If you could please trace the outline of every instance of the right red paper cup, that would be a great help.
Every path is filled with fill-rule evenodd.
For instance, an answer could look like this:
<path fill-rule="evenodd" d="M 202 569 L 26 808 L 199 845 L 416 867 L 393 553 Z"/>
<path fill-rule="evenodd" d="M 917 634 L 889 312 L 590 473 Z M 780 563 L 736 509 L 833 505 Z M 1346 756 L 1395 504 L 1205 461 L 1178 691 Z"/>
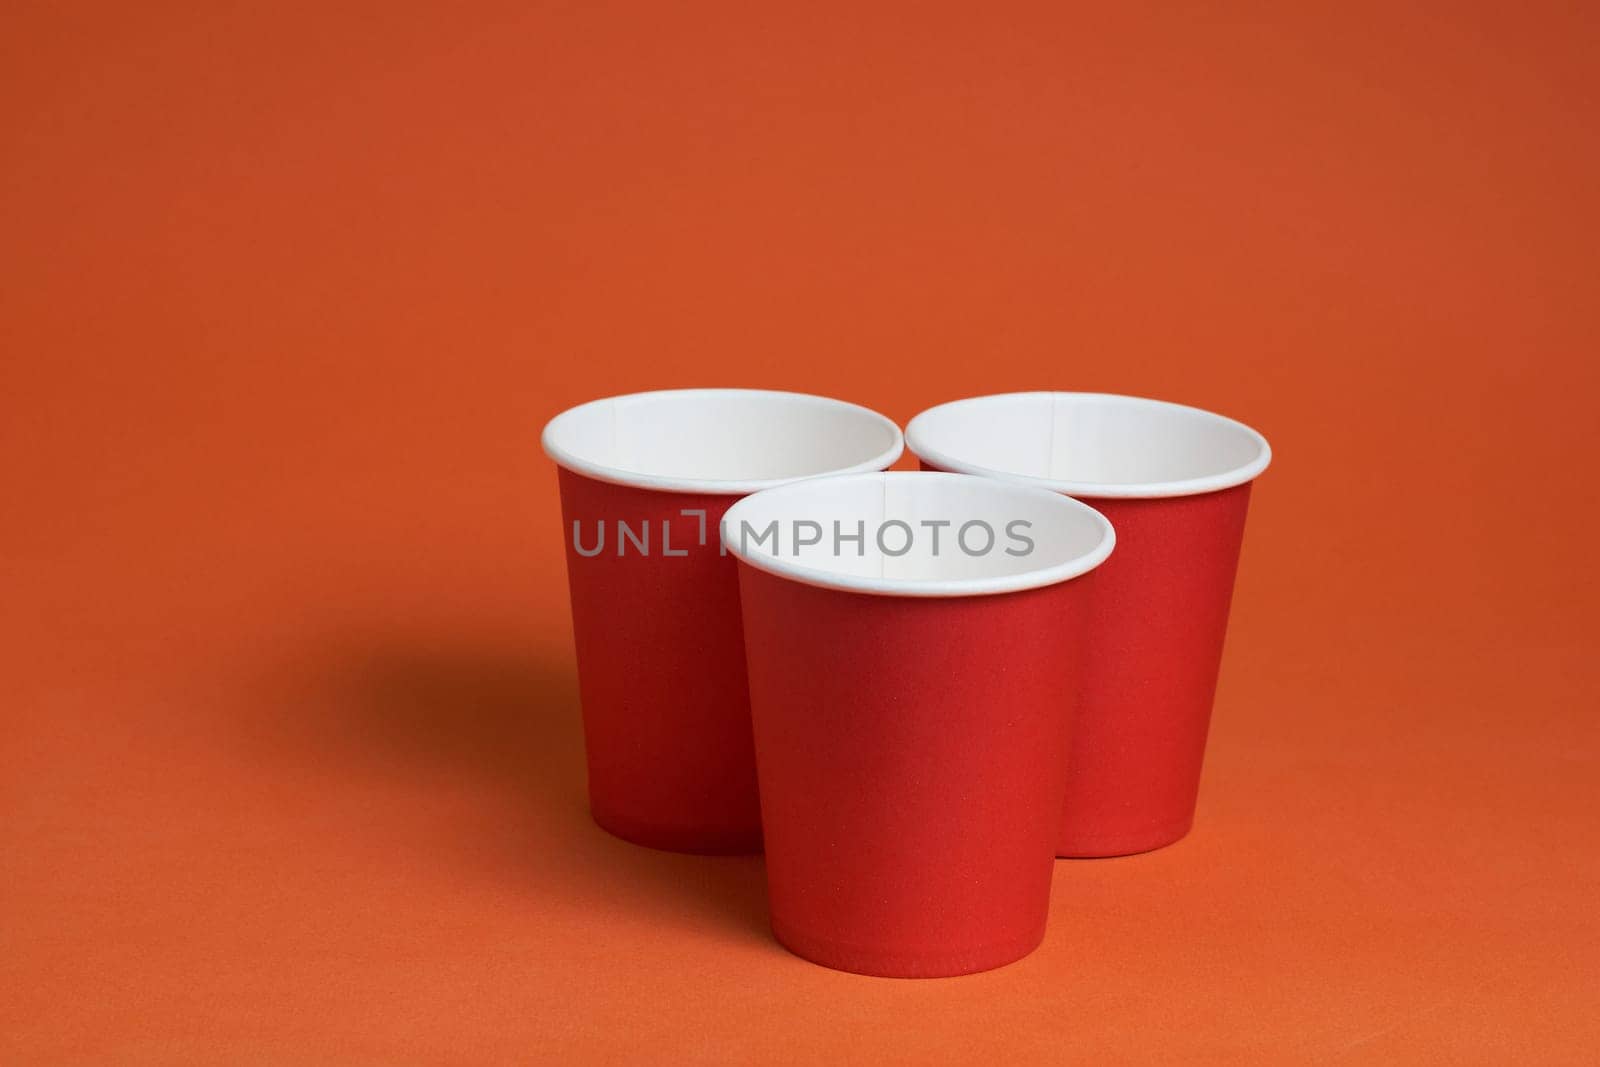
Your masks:
<path fill-rule="evenodd" d="M 814 479 L 755 494 L 732 506 L 722 519 L 723 542 L 737 559 L 773 931 L 792 952 L 825 966 L 879 976 L 938 977 L 992 969 L 1027 955 L 1043 937 L 1050 892 L 1067 732 L 1066 706 L 1080 683 L 1081 634 L 1088 621 L 1087 574 L 1113 550 L 1112 526 L 1092 508 L 1054 493 L 958 475 L 894 472 Z"/>
<path fill-rule="evenodd" d="M 1171 844 L 1187 834 L 1194 822 L 1203 760 L 1252 482 L 1270 463 L 1271 451 L 1263 435 L 1241 423 L 1201 409 L 1144 398 L 1088 393 L 1033 392 L 971 398 L 937 406 L 915 417 L 906 431 L 907 443 L 925 470 L 959 472 L 1059 492 L 1086 502 L 1108 517 L 1117 532 L 1117 555 L 1096 573 L 1080 697 L 1074 709 L 1056 854 L 1065 857 L 1099 857 L 1138 853 Z"/>

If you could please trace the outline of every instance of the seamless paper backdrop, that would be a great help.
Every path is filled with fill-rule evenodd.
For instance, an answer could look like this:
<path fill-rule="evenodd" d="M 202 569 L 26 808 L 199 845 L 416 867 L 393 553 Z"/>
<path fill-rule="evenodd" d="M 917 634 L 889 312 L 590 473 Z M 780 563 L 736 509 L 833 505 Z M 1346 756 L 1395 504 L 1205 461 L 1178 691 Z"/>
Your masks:
<path fill-rule="evenodd" d="M 1585 1059 L 1600 1038 L 1597 886 L 1596 481 L 1597 16 L 1582 5 L 652 5 L 21 4 L 0 14 L 0 1060 L 23 1063 L 764 1062 L 1207 1058 L 1256 1061 Z M 1277 458 L 1254 492 L 1195 833 L 1146 857 L 1058 864 L 1046 943 L 1019 965 L 971 978 L 914 984 L 835 974 L 788 956 L 768 935 L 760 860 L 661 855 L 613 841 L 587 820 L 554 470 L 536 445 L 545 418 L 582 399 L 642 388 L 768 386 L 843 396 L 899 418 L 960 395 L 1032 388 L 1118 391 L 1181 400 L 1246 420 L 1269 436 Z"/>

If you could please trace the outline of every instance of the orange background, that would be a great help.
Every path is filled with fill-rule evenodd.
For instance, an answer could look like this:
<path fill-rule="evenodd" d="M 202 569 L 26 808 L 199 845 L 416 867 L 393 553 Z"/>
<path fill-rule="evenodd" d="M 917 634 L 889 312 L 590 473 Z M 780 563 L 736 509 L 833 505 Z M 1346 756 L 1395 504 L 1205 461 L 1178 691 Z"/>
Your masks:
<path fill-rule="evenodd" d="M 0 13 L 0 679 L 0 1058 L 8 1062 L 392 1063 L 493 1061 L 840 1062 L 1104 1059 L 1589 1060 L 1599 1036 L 1596 526 L 1600 35 L 1593 6 L 1133 6 L 641 4 L 72 6 L 22 3 Z M 1048 940 L 1018 965 L 971 978 L 909 983 L 832 973 L 789 956 L 766 933 L 760 861 L 655 854 L 611 839 L 588 822 L 553 469 L 536 444 L 543 420 L 577 401 L 633 389 L 765 385 L 847 397 L 898 418 L 959 395 L 1027 388 L 1114 390 L 1186 401 L 1244 419 L 1268 434 L 1278 458 L 1255 492 L 1196 833 L 1176 847 L 1136 858 L 1058 864 Z"/>

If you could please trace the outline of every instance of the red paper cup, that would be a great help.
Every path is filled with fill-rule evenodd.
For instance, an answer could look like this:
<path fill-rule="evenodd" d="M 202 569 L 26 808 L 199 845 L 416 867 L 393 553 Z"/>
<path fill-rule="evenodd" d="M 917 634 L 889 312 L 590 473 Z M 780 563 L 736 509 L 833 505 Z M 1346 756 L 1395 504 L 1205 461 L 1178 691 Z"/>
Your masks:
<path fill-rule="evenodd" d="M 546 425 L 541 441 L 558 466 L 592 813 L 598 825 L 631 842 L 676 851 L 717 853 L 759 850 L 761 837 L 735 562 L 720 549 L 717 533 L 723 512 L 743 494 L 819 474 L 879 470 L 895 462 L 902 450 L 901 432 L 890 419 L 857 405 L 809 395 L 755 390 L 703 389 L 645 393 L 599 400 L 566 411 Z"/>
<path fill-rule="evenodd" d="M 1141 398 L 1096 394 L 1039 392 L 990 396 L 944 404 L 918 415 L 907 429 L 908 444 L 925 469 L 963 472 L 1063 493 L 1091 504 L 1113 522 L 1118 538 L 1117 556 L 1096 574 L 1093 622 L 1087 633 L 1090 661 L 1072 730 L 1058 854 L 1065 857 L 1113 856 L 1147 851 L 1180 840 L 1193 825 L 1200 774 L 1252 480 L 1268 466 L 1271 450 L 1262 435 L 1240 423 L 1199 409 Z"/>
<path fill-rule="evenodd" d="M 1061 792 L 1068 701 L 1080 682 L 1074 651 L 1088 607 L 1082 578 L 1111 552 L 1115 534 L 1099 513 L 1057 494 L 957 475 L 902 472 L 812 480 L 750 496 L 723 516 L 723 541 L 738 558 L 773 929 L 780 942 L 802 957 L 836 969 L 895 977 L 941 977 L 996 968 L 1030 953 L 1044 934 Z"/>

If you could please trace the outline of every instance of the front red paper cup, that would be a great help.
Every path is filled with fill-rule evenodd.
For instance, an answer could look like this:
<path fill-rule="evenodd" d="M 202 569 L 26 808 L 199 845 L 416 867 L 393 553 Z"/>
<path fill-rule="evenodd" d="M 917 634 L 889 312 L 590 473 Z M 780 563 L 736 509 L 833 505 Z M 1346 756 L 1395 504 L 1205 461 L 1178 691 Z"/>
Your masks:
<path fill-rule="evenodd" d="M 811 480 L 751 496 L 727 511 L 722 538 L 738 558 L 773 931 L 797 955 L 836 969 L 881 976 L 934 977 L 982 971 L 1020 959 L 1044 937 L 1060 805 L 1068 705 L 1080 684 L 1079 640 L 1090 611 L 1085 575 L 1110 553 L 1115 534 L 1093 509 L 1056 494 L 951 474 L 891 473 Z"/>
<path fill-rule="evenodd" d="M 608 398 L 576 407 L 552 419 L 543 432 L 544 448 L 558 466 L 592 815 L 600 826 L 626 840 L 656 848 L 699 853 L 748 852 L 762 845 L 735 561 L 719 549 L 718 526 L 728 506 L 749 492 L 820 474 L 880 470 L 898 459 L 903 442 L 895 423 L 865 408 L 821 397 L 756 390 L 677 390 Z"/>
<path fill-rule="evenodd" d="M 1262 436 L 1243 424 L 1197 409 L 1140 398 L 1074 393 L 1025 393 L 976 398 L 935 407 L 912 420 L 906 438 L 925 469 L 963 472 L 1066 493 L 1101 510 L 1117 530 L 1118 553 L 1096 573 L 1092 620 L 1085 637 L 1089 657 L 1065 768 L 1065 792 L 1057 850 L 1064 858 L 1124 855 L 1162 847 L 1186 836 L 1194 821 L 1202 764 L 1252 481 L 1270 462 L 1270 449 Z"/>

